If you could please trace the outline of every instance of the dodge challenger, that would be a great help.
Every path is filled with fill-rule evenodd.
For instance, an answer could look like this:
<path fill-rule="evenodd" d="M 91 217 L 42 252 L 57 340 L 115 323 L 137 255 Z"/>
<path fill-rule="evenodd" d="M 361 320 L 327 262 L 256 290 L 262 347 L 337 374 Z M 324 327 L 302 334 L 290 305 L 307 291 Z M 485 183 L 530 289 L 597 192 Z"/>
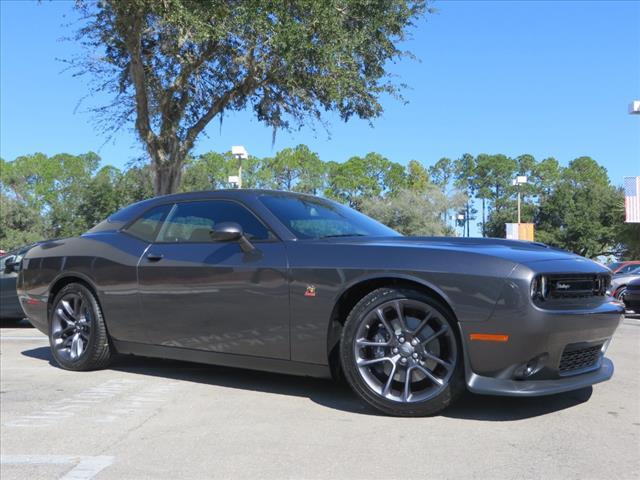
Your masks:
<path fill-rule="evenodd" d="M 307 195 L 259 190 L 221 190 L 164 196 L 129 205 L 78 237 L 45 242 L 31 249 L 23 260 L 18 281 L 19 300 L 32 323 L 49 337 L 53 359 L 63 368 L 78 371 L 105 368 L 115 354 L 131 354 L 311 376 L 344 378 L 360 399 L 383 413 L 401 416 L 428 416 L 448 407 L 465 388 L 479 394 L 519 396 L 547 395 L 583 388 L 611 378 L 614 364 L 604 355 L 623 314 L 623 305 L 606 295 L 611 271 L 585 258 L 537 243 L 490 239 L 407 237 L 339 203 Z"/>

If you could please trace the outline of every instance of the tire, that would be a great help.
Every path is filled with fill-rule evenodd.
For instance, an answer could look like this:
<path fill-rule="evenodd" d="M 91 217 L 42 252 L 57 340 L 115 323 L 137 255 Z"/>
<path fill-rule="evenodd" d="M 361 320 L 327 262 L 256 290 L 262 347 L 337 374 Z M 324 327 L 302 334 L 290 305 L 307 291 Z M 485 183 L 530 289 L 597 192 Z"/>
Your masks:
<path fill-rule="evenodd" d="M 627 292 L 627 286 L 623 285 L 616 290 L 614 298 L 619 301 L 624 302 L 624 298 Z"/>
<path fill-rule="evenodd" d="M 344 374 L 348 384 L 362 400 L 380 412 L 395 416 L 417 417 L 433 415 L 448 407 L 464 390 L 463 357 L 456 323 L 448 308 L 435 299 L 419 291 L 397 288 L 380 288 L 368 294 L 357 303 L 348 316 L 343 329 L 340 344 L 340 357 Z"/>
<path fill-rule="evenodd" d="M 49 316 L 49 340 L 53 357 L 58 365 L 64 369 L 76 371 L 85 371 L 101 369 L 107 367 L 113 356 L 114 352 L 110 342 L 101 308 L 94 294 L 84 285 L 77 283 L 71 283 L 62 288 L 55 298 Z"/>

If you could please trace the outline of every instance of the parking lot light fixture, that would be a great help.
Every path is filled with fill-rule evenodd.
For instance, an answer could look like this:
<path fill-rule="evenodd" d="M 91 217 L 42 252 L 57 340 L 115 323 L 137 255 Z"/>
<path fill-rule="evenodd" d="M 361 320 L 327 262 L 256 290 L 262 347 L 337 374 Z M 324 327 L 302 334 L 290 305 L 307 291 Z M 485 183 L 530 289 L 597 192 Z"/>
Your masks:
<path fill-rule="evenodd" d="M 238 176 L 230 176 L 228 182 L 234 185 L 238 188 L 242 188 L 242 160 L 248 159 L 248 153 L 245 147 L 241 145 L 236 146 L 232 146 L 231 149 L 232 156 L 234 156 L 238 161 Z"/>
<path fill-rule="evenodd" d="M 528 180 L 527 176 L 519 175 L 512 181 L 513 186 L 517 186 L 518 191 L 517 192 L 517 223 L 520 224 L 521 222 L 521 196 L 520 185 L 527 184 Z"/>

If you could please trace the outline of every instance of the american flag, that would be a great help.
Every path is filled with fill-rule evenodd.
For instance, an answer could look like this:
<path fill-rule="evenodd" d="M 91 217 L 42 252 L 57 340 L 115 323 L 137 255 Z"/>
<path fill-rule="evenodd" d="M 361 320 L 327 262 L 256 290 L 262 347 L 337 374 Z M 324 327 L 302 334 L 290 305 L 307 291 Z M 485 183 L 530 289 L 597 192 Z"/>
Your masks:
<path fill-rule="evenodd" d="M 634 177 L 624 177 L 625 204 L 626 218 L 626 223 L 640 223 L 640 176 Z"/>

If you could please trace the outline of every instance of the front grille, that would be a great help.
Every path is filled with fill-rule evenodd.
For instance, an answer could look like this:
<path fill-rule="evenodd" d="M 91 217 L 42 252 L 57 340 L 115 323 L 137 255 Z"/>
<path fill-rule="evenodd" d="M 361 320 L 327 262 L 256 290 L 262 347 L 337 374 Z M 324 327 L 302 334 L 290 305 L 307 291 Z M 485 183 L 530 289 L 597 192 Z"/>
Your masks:
<path fill-rule="evenodd" d="M 604 296 L 611 278 L 607 275 L 562 275 L 556 274 L 547 276 L 547 288 L 546 297 L 552 299 L 579 298 L 587 298 L 597 296 Z"/>
<path fill-rule="evenodd" d="M 587 347 L 577 348 L 574 346 L 568 345 L 565 349 L 560 360 L 559 369 L 560 374 L 566 374 L 580 370 L 587 369 L 596 365 L 599 359 L 603 343 Z"/>

